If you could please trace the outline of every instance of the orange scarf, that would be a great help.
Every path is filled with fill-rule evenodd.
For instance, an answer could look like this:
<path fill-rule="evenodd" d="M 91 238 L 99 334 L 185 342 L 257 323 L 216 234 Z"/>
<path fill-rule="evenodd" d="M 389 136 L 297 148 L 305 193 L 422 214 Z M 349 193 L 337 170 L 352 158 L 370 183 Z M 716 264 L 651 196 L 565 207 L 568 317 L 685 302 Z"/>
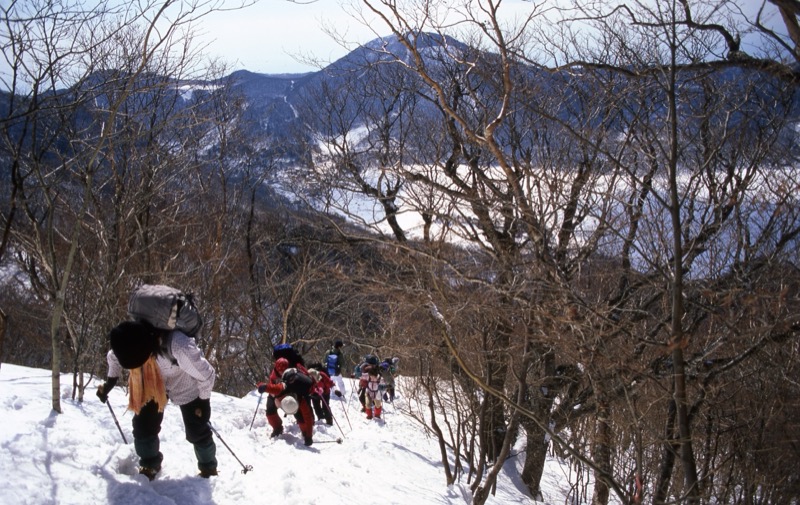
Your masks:
<path fill-rule="evenodd" d="M 159 368 L 157 364 L 155 355 L 151 355 L 141 367 L 135 369 L 131 369 L 128 382 L 129 390 L 129 402 L 128 409 L 138 414 L 143 406 L 153 400 L 157 403 L 159 412 L 163 412 L 167 402 L 166 390 L 164 384 Z"/>

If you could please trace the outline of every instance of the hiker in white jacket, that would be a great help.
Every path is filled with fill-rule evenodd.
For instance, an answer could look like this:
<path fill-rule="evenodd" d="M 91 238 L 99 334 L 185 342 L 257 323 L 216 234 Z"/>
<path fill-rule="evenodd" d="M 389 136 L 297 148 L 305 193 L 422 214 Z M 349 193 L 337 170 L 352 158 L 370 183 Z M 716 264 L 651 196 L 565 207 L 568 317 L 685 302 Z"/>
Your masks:
<path fill-rule="evenodd" d="M 216 448 L 209 423 L 210 417 L 210 397 L 215 379 L 215 370 L 204 357 L 194 339 L 177 330 L 170 331 L 157 329 L 143 322 L 126 321 L 113 328 L 109 335 L 111 350 L 107 353 L 108 371 L 106 382 L 98 388 L 97 395 L 103 403 L 125 369 L 129 369 L 129 409 L 134 412 L 132 423 L 135 449 L 140 459 L 139 471 L 152 480 L 160 470 L 163 458 L 158 435 L 160 430 L 167 399 L 180 406 L 187 440 L 194 445 L 200 476 L 207 478 L 217 474 Z"/>

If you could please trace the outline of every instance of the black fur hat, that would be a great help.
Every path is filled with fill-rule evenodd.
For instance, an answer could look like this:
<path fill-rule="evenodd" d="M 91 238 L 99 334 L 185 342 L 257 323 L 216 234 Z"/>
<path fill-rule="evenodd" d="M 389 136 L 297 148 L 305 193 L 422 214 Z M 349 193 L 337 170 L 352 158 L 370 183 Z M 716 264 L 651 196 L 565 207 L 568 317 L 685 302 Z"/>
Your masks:
<path fill-rule="evenodd" d="M 158 351 L 159 342 L 157 333 L 153 328 L 140 322 L 130 321 L 124 321 L 112 329 L 109 334 L 110 345 L 119 362 L 124 368 L 130 369 L 141 367 L 152 354 Z"/>

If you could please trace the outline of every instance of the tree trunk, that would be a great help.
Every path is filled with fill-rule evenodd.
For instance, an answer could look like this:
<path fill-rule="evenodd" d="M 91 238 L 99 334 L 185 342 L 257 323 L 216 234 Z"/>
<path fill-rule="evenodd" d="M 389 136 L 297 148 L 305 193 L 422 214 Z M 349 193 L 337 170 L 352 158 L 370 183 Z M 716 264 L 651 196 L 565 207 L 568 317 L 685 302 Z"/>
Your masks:
<path fill-rule="evenodd" d="M 4 341 L 6 333 L 7 323 L 7 317 L 4 311 L 0 307 L 0 358 L 2 358 L 3 354 L 4 345 Z M 0 359 L 0 367 L 2 363 Z"/>
<path fill-rule="evenodd" d="M 680 443 L 680 457 L 684 472 L 684 481 L 686 488 L 684 492 L 688 498 L 688 503 L 698 503 L 699 489 L 695 458 L 693 452 L 692 435 L 688 411 L 683 356 L 682 349 L 677 349 L 672 353 L 675 370 L 674 380 L 675 384 L 675 402 L 677 406 L 677 419 Z"/>
<path fill-rule="evenodd" d="M 505 435 L 502 447 L 499 452 L 498 457 L 488 474 L 485 480 L 476 490 L 473 497 L 472 505 L 484 505 L 488 497 L 490 492 L 496 485 L 498 475 L 502 469 L 508 456 L 511 447 L 517 436 L 519 424 L 519 414 L 515 412 L 512 417 Z"/>
<path fill-rule="evenodd" d="M 524 415 L 520 421 L 527 433 L 526 456 L 520 477 L 527 487 L 531 495 L 535 500 L 540 494 L 540 484 L 543 473 L 550 440 L 548 433 L 538 424 Z M 528 404 L 529 408 L 542 423 L 552 425 L 553 390 L 549 382 L 544 382 L 548 387 L 530 387 L 527 391 Z M 538 354 L 541 358 L 541 364 L 543 368 L 540 373 L 543 378 L 555 377 L 555 357 L 552 351 L 548 349 L 538 349 Z"/>
<path fill-rule="evenodd" d="M 610 409 L 607 401 L 602 394 L 597 397 L 597 409 L 595 421 L 595 428 L 593 448 L 593 459 L 597 468 L 594 472 L 594 490 L 592 502 L 593 505 L 607 505 L 609 498 L 609 487 L 606 476 L 611 475 L 611 442 Z"/>
<path fill-rule="evenodd" d="M 509 367 L 507 354 L 506 350 L 510 342 L 509 336 L 510 330 L 502 325 L 497 329 L 496 340 L 488 336 L 486 346 L 488 353 L 487 366 L 488 384 L 497 391 L 504 391 L 506 386 L 506 379 Z M 488 409 L 487 414 L 488 425 L 483 427 L 482 434 L 486 441 L 487 447 L 487 461 L 492 462 L 496 461 L 506 438 L 506 434 L 508 429 L 505 412 L 505 404 L 502 400 L 492 395 L 486 395 L 485 400 Z"/>
<path fill-rule="evenodd" d="M 682 222 L 680 188 L 678 177 L 679 142 L 677 102 L 677 66 L 675 60 L 676 51 L 674 46 L 671 55 L 673 59 L 669 75 L 670 81 L 668 90 L 670 141 L 669 166 L 669 189 L 670 201 L 669 210 L 671 218 L 673 246 L 672 257 L 672 291 L 671 336 L 669 344 L 672 350 L 674 399 L 676 409 L 680 448 L 680 456 L 683 468 L 685 491 L 688 497 L 688 503 L 698 503 L 698 480 L 695 460 L 692 447 L 692 436 L 688 413 L 688 402 L 684 366 L 683 348 L 688 345 L 688 336 L 684 334 L 683 323 L 685 314 L 684 303 L 684 267 L 683 263 L 684 253 L 682 238 L 684 233 Z"/>
<path fill-rule="evenodd" d="M 674 438 L 674 427 L 676 414 L 675 401 L 670 401 L 668 409 L 668 416 L 665 427 L 665 432 L 663 446 L 663 453 L 658 474 L 658 480 L 655 487 L 653 501 L 654 505 L 662 505 L 666 503 L 670 484 L 672 477 L 677 447 Z"/>
<path fill-rule="evenodd" d="M 547 433 L 534 422 L 526 417 L 522 417 L 521 422 L 527 433 L 527 442 L 525 451 L 526 457 L 520 476 L 527 487 L 531 495 L 535 500 L 540 494 L 540 483 L 543 473 L 548 452 L 549 440 Z M 539 419 L 545 420 L 549 419 L 551 401 L 546 399 L 540 399 L 532 403 L 531 407 Z"/>

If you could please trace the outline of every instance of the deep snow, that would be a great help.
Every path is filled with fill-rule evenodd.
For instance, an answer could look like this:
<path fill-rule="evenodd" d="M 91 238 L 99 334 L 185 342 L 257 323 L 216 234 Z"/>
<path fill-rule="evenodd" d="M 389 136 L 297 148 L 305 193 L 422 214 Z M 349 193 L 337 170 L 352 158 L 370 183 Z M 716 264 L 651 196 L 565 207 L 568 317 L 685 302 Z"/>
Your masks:
<path fill-rule="evenodd" d="M 331 403 L 336 422 L 332 427 L 317 421 L 313 446 L 305 447 L 293 417 L 284 418 L 286 434 L 270 440 L 262 401 L 250 429 L 259 396 L 255 390 L 242 399 L 213 393 L 211 425 L 217 430 L 217 453 L 220 475 L 207 480 L 198 477 L 192 446 L 184 440 L 180 411 L 173 403 L 167 407 L 161 434 L 161 450 L 164 455 L 163 470 L 152 483 L 137 473 L 137 460 L 132 444 L 131 413 L 126 411 L 127 397 L 120 386 L 112 390 L 109 401 L 129 444 L 124 443 L 107 406 L 95 397 L 96 382 L 91 384 L 82 403 L 71 399 L 71 374 L 61 376 L 61 415 L 52 411 L 50 371 L 3 364 L 0 368 L 0 487 L 0 505 L 26 505 L 117 504 L 122 505 L 195 504 L 368 505 L 452 505 L 470 503 L 471 495 L 466 481 L 447 487 L 437 444 L 412 417 L 402 412 L 417 408 L 403 394 L 403 378 L 398 381 L 398 398 L 385 409 L 385 423 L 366 420 L 352 391 L 353 379 L 345 379 L 346 390 L 341 400 L 333 396 Z M 508 459 L 490 504 L 534 504 L 518 478 L 522 455 Z M 545 504 L 565 503 L 566 482 L 563 465 L 550 460 L 543 483 Z"/>

